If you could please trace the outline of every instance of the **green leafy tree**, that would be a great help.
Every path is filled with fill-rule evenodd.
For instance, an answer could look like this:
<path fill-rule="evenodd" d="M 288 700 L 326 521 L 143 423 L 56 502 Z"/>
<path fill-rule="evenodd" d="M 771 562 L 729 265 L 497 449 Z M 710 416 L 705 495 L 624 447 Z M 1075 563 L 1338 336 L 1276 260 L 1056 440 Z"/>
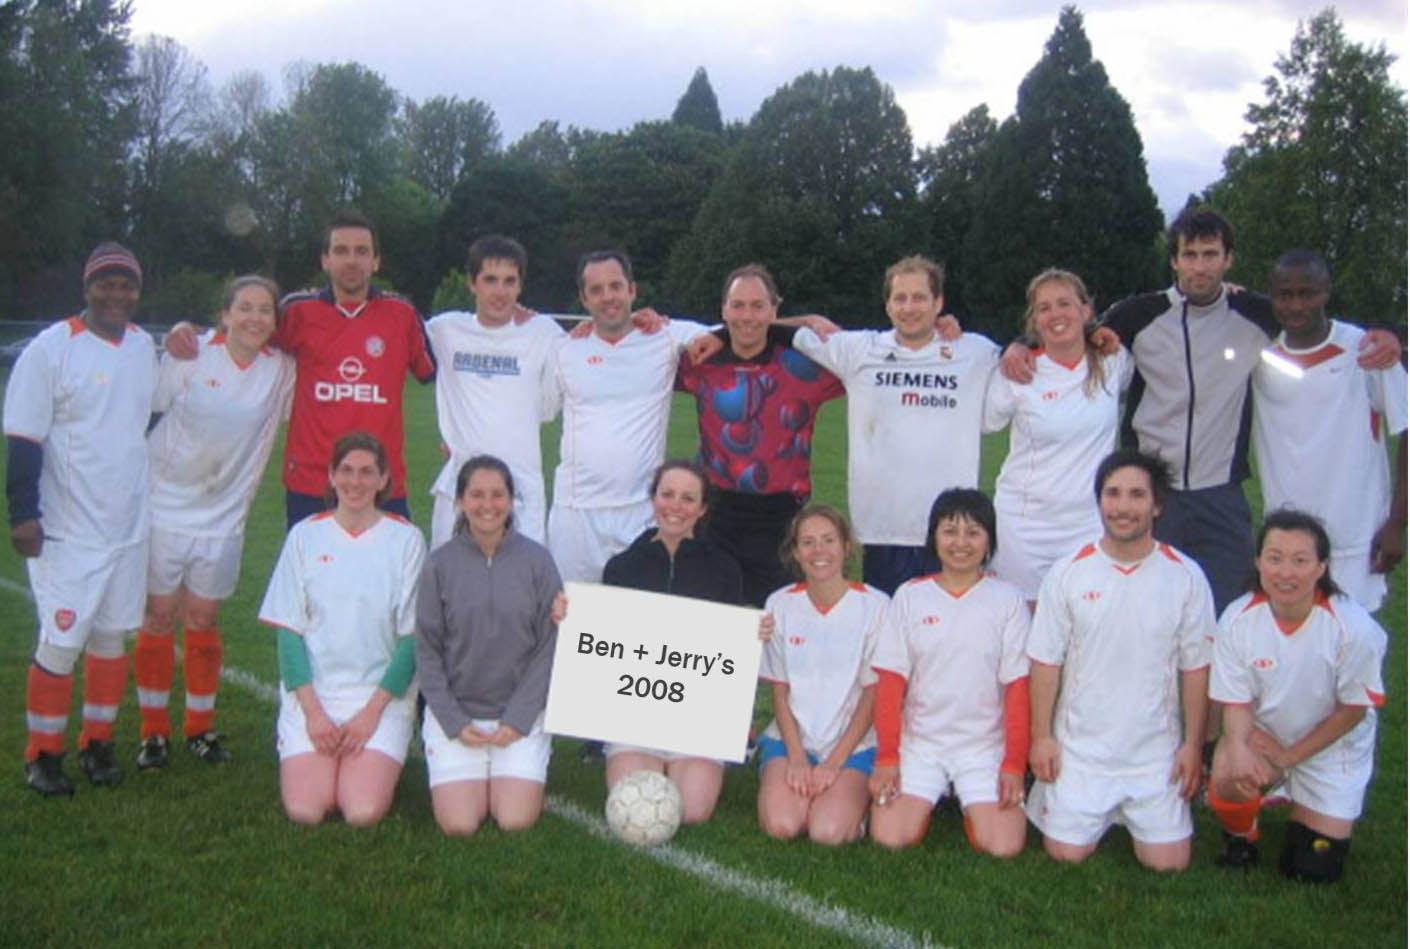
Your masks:
<path fill-rule="evenodd" d="M 671 249 L 688 231 L 720 168 L 724 150 L 718 137 L 675 122 L 651 122 L 638 124 L 627 133 L 604 134 L 582 145 L 572 161 L 568 182 L 571 209 L 569 242 L 585 246 L 622 246 L 633 256 L 635 275 L 644 299 L 651 299 L 664 281 Z"/>
<path fill-rule="evenodd" d="M 1347 40 L 1336 12 L 1330 7 L 1296 28 L 1290 51 L 1275 61 L 1276 74 L 1264 79 L 1266 101 L 1250 105 L 1245 117 L 1252 127 L 1225 157 L 1223 178 L 1208 189 L 1206 199 L 1228 217 L 1235 230 L 1236 258 L 1232 277 L 1254 286 L 1264 286 L 1273 261 L 1288 248 L 1303 247 L 1321 251 L 1334 269 L 1336 305 L 1355 319 L 1404 319 L 1406 304 L 1407 106 L 1404 92 L 1391 81 L 1388 70 L 1395 59 L 1382 44 L 1372 49 Z"/>
<path fill-rule="evenodd" d="M 13 309 L 49 314 L 77 303 L 71 271 L 98 239 L 124 236 L 124 161 L 134 132 L 129 32 L 130 4 L 116 0 L 13 0 L 0 6 L 0 179 L 0 293 Z"/>
<path fill-rule="evenodd" d="M 507 154 L 511 157 L 533 163 L 547 170 L 556 178 L 565 178 L 577 151 L 600 134 L 591 130 L 586 130 L 570 125 L 566 131 L 561 130 L 557 120 L 544 120 L 534 129 L 527 133 L 509 147 Z"/>
<path fill-rule="evenodd" d="M 967 275 L 962 266 L 949 266 L 952 262 L 958 264 L 975 215 L 977 185 L 998 128 L 986 105 L 980 104 L 951 126 L 941 146 L 922 149 L 919 160 L 920 177 L 924 185 L 922 201 L 923 213 L 929 224 L 933 257 L 947 266 L 945 289 L 946 309 L 963 317 L 968 311 L 966 304 Z"/>
<path fill-rule="evenodd" d="M 1056 264 L 1080 274 L 1100 304 L 1149 288 L 1160 279 L 1160 263 L 1152 242 L 1164 223 L 1148 181 L 1142 145 L 1127 103 L 1110 83 L 1103 65 L 1094 59 L 1079 11 L 1065 6 L 1040 60 L 1020 84 L 1015 114 L 1003 122 L 990 145 L 978 181 L 973 220 L 963 256 L 966 302 L 972 315 L 1001 336 L 1011 334 L 1022 311 L 1026 283 L 1042 269 Z"/>
<path fill-rule="evenodd" d="M 805 74 L 782 87 L 761 104 L 712 188 L 689 233 L 672 251 L 667 292 L 669 306 L 684 312 L 708 314 L 719 308 L 719 282 L 734 267 L 754 259 L 773 269 L 793 309 L 827 312 L 847 320 L 880 321 L 883 317 L 878 285 L 885 266 L 914 249 L 919 234 L 911 133 L 891 90 L 869 69 L 840 68 Z"/>
<path fill-rule="evenodd" d="M 671 118 L 672 123 L 687 125 L 709 134 L 719 136 L 723 134 L 724 127 L 716 96 L 710 84 L 706 71 L 703 66 L 697 68 L 686 90 L 678 101 Z"/>
<path fill-rule="evenodd" d="M 404 103 L 398 126 L 407 171 L 411 178 L 439 202 L 448 200 L 452 189 L 468 169 L 500 148 L 500 131 L 494 112 L 488 104 L 474 98 L 462 100 L 455 96 L 434 96 L 420 103 L 408 100 Z"/>
<path fill-rule="evenodd" d="M 518 239 L 529 252 L 529 261 L 522 301 L 525 305 L 544 311 L 572 310 L 576 295 L 573 267 L 581 247 L 571 245 L 564 239 L 569 205 L 567 190 L 549 166 L 533 161 L 507 155 L 490 157 L 473 168 L 454 189 L 450 200 L 440 215 L 438 229 L 437 273 L 464 266 L 468 243 L 485 233 L 501 233 Z"/>

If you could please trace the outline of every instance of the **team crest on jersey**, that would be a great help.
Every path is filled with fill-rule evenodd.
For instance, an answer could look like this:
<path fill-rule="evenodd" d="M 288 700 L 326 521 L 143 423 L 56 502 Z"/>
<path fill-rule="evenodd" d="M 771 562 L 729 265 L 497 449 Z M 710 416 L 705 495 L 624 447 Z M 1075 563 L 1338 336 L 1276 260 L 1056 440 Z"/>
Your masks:
<path fill-rule="evenodd" d="M 938 625 L 941 621 L 938 615 L 931 614 L 926 616 L 921 619 L 922 625 L 931 626 Z"/>
<path fill-rule="evenodd" d="M 68 631 L 74 624 L 76 620 L 76 614 L 74 610 L 64 608 L 56 610 L 54 617 L 55 624 L 60 631 Z"/>
<path fill-rule="evenodd" d="M 1057 390 L 1048 390 L 1043 393 L 1042 397 L 1043 401 L 1048 402 L 1057 400 L 1060 396 L 1061 393 Z"/>
<path fill-rule="evenodd" d="M 368 355 L 374 358 L 381 357 L 385 351 L 385 344 L 381 337 L 373 335 L 367 338 L 365 344 L 365 348 Z"/>
<path fill-rule="evenodd" d="M 950 346 L 942 344 L 940 347 L 940 354 L 942 358 L 948 360 L 953 358 L 953 351 Z"/>
<path fill-rule="evenodd" d="M 209 388 L 216 389 L 220 388 L 222 384 L 218 378 L 211 377 L 204 380 L 204 385 Z"/>
<path fill-rule="evenodd" d="M 1257 670 L 1264 671 L 1275 668 L 1277 664 L 1275 660 L 1270 658 L 1260 658 L 1252 661 L 1252 667 Z"/>
<path fill-rule="evenodd" d="M 1081 595 L 1083 599 L 1090 602 L 1094 602 L 1100 599 L 1102 595 L 1102 592 L 1098 590 L 1090 590 L 1085 592 Z"/>
<path fill-rule="evenodd" d="M 334 561 L 334 557 L 330 554 L 325 553 L 320 555 L 316 558 L 317 562 L 326 564 Z"/>
<path fill-rule="evenodd" d="M 586 361 L 588 365 L 592 366 L 601 365 L 604 361 L 604 356 L 594 354 L 588 357 Z"/>
<path fill-rule="evenodd" d="M 788 644 L 795 646 L 800 646 L 806 643 L 806 638 L 798 635 L 788 636 Z"/>

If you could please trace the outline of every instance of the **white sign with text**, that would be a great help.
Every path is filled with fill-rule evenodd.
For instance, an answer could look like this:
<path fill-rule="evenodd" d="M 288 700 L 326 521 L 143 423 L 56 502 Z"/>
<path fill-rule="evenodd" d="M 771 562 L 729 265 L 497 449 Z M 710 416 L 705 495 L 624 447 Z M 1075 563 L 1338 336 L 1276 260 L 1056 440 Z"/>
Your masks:
<path fill-rule="evenodd" d="M 549 733 L 642 746 L 693 756 L 743 762 L 746 751 L 761 651 L 758 635 L 760 611 L 689 598 L 593 584 L 567 583 L 568 615 L 559 629 L 544 726 Z"/>

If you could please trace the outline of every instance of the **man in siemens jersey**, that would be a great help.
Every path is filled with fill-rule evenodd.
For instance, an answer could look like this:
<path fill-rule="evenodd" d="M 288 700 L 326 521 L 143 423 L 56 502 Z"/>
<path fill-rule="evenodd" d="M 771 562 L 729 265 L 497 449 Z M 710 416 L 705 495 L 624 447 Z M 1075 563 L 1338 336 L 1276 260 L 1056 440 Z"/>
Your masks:
<path fill-rule="evenodd" d="M 148 459 L 145 435 L 157 377 L 152 337 L 133 323 L 143 279 L 137 259 L 119 244 L 103 243 L 88 258 L 83 275 L 84 311 L 41 332 L 19 357 L 6 388 L 3 423 L 8 448 L 7 488 L 12 546 L 26 561 L 39 624 L 38 641 L 27 679 L 25 772 L 28 785 L 44 796 L 71 796 L 74 786 L 61 768 L 77 660 L 84 653 L 84 699 L 79 764 L 93 785 L 114 786 L 124 778 L 115 754 L 113 731 L 126 684 L 125 634 L 141 625 L 146 589 L 148 513 Z"/>
<path fill-rule="evenodd" d="M 431 318 L 426 328 L 437 367 L 436 396 L 438 426 L 448 457 L 430 492 L 434 497 L 431 531 L 432 548 L 449 539 L 455 515 L 454 488 L 461 464 L 477 454 L 491 454 L 507 462 L 516 488 L 514 529 L 541 544 L 545 538 L 545 499 L 539 427 L 558 413 L 554 352 L 564 334 L 552 318 L 528 313 L 518 303 L 527 271 L 527 254 L 521 243 L 498 234 L 476 238 L 467 251 L 466 285 L 475 298 L 476 312 L 450 311 Z"/>
<path fill-rule="evenodd" d="M 1268 297 L 1225 285 L 1224 278 L 1234 260 L 1233 232 L 1228 223 L 1211 209 L 1190 207 L 1181 212 L 1166 234 L 1176 285 L 1166 289 L 1128 298 L 1111 306 L 1102 318 L 1134 356 L 1136 371 L 1128 391 L 1121 440 L 1170 463 L 1174 479 L 1155 536 L 1181 549 L 1198 563 L 1211 584 L 1216 611 L 1239 595 L 1254 555 L 1250 512 L 1241 485 L 1249 475 L 1250 377 L 1266 344 L 1279 331 Z M 1393 335 L 1383 330 L 1368 333 L 1358 362 L 1368 368 L 1384 368 L 1399 359 L 1400 347 Z M 1001 364 L 1005 375 L 1018 381 L 1031 381 L 1033 355 L 1026 345 L 1012 344 Z"/>
<path fill-rule="evenodd" d="M 423 383 L 431 382 L 436 370 L 421 319 L 409 301 L 371 286 L 381 262 L 375 225 L 359 212 L 347 210 L 336 213 L 326 230 L 321 263 L 330 283 L 321 289 L 292 293 L 281 302 L 281 321 L 271 343 L 296 358 L 296 378 L 284 455 L 287 526 L 324 509 L 330 459 L 334 443 L 349 431 L 362 430 L 373 434 L 385 447 L 391 463 L 391 486 L 384 509 L 409 517 L 401 398 L 408 371 Z M 167 337 L 167 350 L 179 358 L 194 358 L 197 351 L 193 326 L 182 322 Z"/>

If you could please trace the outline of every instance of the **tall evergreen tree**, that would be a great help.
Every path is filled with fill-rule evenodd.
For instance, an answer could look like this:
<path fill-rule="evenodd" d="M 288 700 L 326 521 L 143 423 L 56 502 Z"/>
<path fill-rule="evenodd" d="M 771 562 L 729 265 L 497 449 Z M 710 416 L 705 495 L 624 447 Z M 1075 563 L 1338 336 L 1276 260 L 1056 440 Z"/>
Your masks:
<path fill-rule="evenodd" d="M 710 83 L 704 66 L 697 68 L 686 90 L 679 100 L 671 117 L 671 122 L 687 125 L 716 136 L 723 135 L 723 123 L 716 96 Z"/>
<path fill-rule="evenodd" d="M 1347 41 L 1335 11 L 1330 8 L 1298 26 L 1289 52 L 1276 60 L 1276 74 L 1265 79 L 1266 102 L 1250 105 L 1245 117 L 1252 127 L 1225 158 L 1225 176 L 1207 191 L 1209 201 L 1228 216 L 1236 232 L 1235 278 L 1252 286 L 1264 286 L 1273 260 L 1292 247 L 1306 247 L 1323 252 L 1335 276 L 1335 305 L 1354 318 L 1366 320 L 1404 319 L 1406 304 L 1407 109 L 1405 93 L 1390 80 L 1389 69 L 1395 58 L 1381 45 L 1373 49 Z"/>
<path fill-rule="evenodd" d="M 1015 114 L 1000 125 L 979 179 L 973 224 L 963 258 L 969 303 L 975 316 L 1000 322 L 995 332 L 1010 334 L 1022 309 L 1025 285 L 1040 269 L 1057 264 L 1081 274 L 1100 304 L 1155 285 L 1162 272 L 1155 240 L 1164 222 L 1148 180 L 1142 144 L 1127 103 L 1109 81 L 1103 65 L 1093 57 L 1080 12 L 1070 6 L 1063 9 L 1042 57 L 1020 85 Z"/>
<path fill-rule="evenodd" d="M 978 182 L 998 128 L 986 105 L 980 104 L 951 126 L 941 146 L 922 150 L 919 163 L 924 190 L 922 201 L 923 216 L 929 221 L 931 243 L 929 253 L 947 267 L 945 287 L 946 310 L 966 319 L 969 310 L 967 298 L 967 276 L 961 261 L 962 252 L 974 221 Z"/>
<path fill-rule="evenodd" d="M 755 260 L 773 269 L 793 310 L 825 312 L 850 321 L 881 321 L 880 278 L 885 267 L 913 248 L 918 234 L 912 140 L 906 118 L 890 90 L 868 69 L 838 68 L 830 72 L 808 72 L 784 86 L 762 103 L 712 188 L 689 233 L 672 251 L 668 283 L 670 305 L 685 312 L 710 314 L 719 307 L 719 283 L 733 267 Z"/>

